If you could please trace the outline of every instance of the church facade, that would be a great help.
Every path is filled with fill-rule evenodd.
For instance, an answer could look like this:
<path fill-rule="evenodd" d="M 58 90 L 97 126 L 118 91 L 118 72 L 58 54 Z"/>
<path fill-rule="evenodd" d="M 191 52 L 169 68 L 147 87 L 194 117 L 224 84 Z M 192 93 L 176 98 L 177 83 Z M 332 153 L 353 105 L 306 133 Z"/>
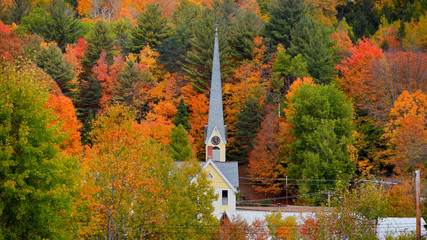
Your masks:
<path fill-rule="evenodd" d="M 217 29 L 215 33 L 214 51 L 212 71 L 211 86 L 209 102 L 209 110 L 208 125 L 205 126 L 205 135 L 204 139 L 206 148 L 206 161 L 202 166 L 204 172 L 205 172 L 213 187 L 217 198 L 213 203 L 215 216 L 220 218 L 223 213 L 228 210 L 234 211 L 236 208 L 236 198 L 239 186 L 238 167 L 238 162 L 226 162 L 227 127 L 224 124 L 221 77 L 219 53 L 218 34 Z"/>

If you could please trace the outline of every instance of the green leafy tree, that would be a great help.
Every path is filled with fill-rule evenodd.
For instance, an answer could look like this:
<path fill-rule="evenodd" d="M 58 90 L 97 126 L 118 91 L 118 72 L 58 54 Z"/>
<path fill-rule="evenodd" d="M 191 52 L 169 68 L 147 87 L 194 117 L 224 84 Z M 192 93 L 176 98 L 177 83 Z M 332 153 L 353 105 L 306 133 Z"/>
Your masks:
<path fill-rule="evenodd" d="M 172 34 L 169 28 L 168 23 L 166 18 L 162 16 L 162 11 L 157 4 L 149 4 L 144 12 L 139 16 L 137 23 L 138 26 L 132 31 L 131 36 L 131 44 L 130 48 L 131 52 L 135 53 L 139 53 L 142 49 L 148 45 L 154 49 L 158 48 L 163 40 L 167 38 Z"/>
<path fill-rule="evenodd" d="M 266 23 L 264 32 L 265 36 L 271 39 L 271 42 L 274 46 L 280 43 L 286 48 L 290 47 L 291 34 L 291 30 L 299 23 L 300 19 L 304 16 L 306 12 L 306 8 L 304 0 L 279 0 L 274 4 L 270 5 L 269 13 L 270 21 Z"/>
<path fill-rule="evenodd" d="M 347 149 L 352 139 L 352 132 L 354 128 L 352 122 L 353 111 L 351 103 L 346 99 L 345 95 L 341 92 L 333 85 L 319 85 L 303 84 L 293 92 L 289 102 L 290 110 L 289 121 L 292 126 L 292 133 L 296 140 L 291 144 L 292 154 L 290 163 L 287 169 L 292 178 L 333 180 L 336 179 L 349 179 L 354 171 L 353 163 L 350 160 L 350 155 Z M 300 191 L 305 192 L 309 190 L 327 190 L 327 185 L 318 185 L 314 182 L 307 181 L 307 186 L 300 187 Z"/>
<path fill-rule="evenodd" d="M 245 162 L 248 156 L 249 152 L 254 148 L 254 141 L 261 126 L 262 121 L 263 123 L 265 113 L 262 105 L 261 105 L 259 100 L 252 96 L 249 96 L 245 103 L 245 105 L 239 113 L 238 116 L 238 120 L 235 126 L 236 129 L 235 140 L 232 144 L 231 148 L 233 149 L 230 154 L 230 158 L 235 161 Z"/>
<path fill-rule="evenodd" d="M 26 33 L 31 34 L 36 34 L 40 36 L 44 37 L 45 28 L 47 23 L 46 22 L 48 18 L 48 15 L 45 9 L 38 7 L 33 10 L 26 16 L 22 18 L 21 23 L 18 27 L 17 31 Z"/>
<path fill-rule="evenodd" d="M 41 48 L 37 55 L 36 60 L 38 66 L 43 69 L 43 71 L 51 76 L 54 81 L 58 84 L 64 94 L 70 97 L 71 92 L 70 89 L 76 87 L 69 82 L 75 77 L 72 66 L 67 62 L 65 61 L 60 49 L 53 45 L 51 45 L 47 48 Z"/>
<path fill-rule="evenodd" d="M 173 122 L 176 125 L 174 126 L 182 125 L 183 127 L 186 131 L 190 131 L 191 127 L 190 123 L 188 121 L 189 117 L 188 115 L 187 106 L 186 106 L 183 98 L 181 98 L 177 109 L 177 113 Z"/>
<path fill-rule="evenodd" d="M 0 161 L 2 165 L 0 169 L 0 235 L 2 239 L 53 239 L 59 236 L 63 239 L 72 239 L 71 225 L 72 192 L 75 184 L 77 164 L 75 159 L 70 159 L 59 153 L 59 144 L 65 139 L 65 135 L 61 131 L 52 112 L 45 107 L 49 99 L 47 89 L 40 84 L 43 80 L 41 75 L 34 69 L 22 69 L 9 65 L 3 65 L 0 69 Z"/>
<path fill-rule="evenodd" d="M 128 53 L 127 50 L 128 45 L 129 47 L 130 41 L 130 36 L 132 31 L 134 27 L 129 19 L 125 18 L 119 18 L 121 19 L 112 22 L 112 31 L 116 37 L 115 38 L 115 44 L 116 46 L 121 48 L 122 52 L 126 55 Z"/>
<path fill-rule="evenodd" d="M 291 34 L 292 39 L 291 42 L 291 46 L 289 49 L 289 53 L 293 56 L 301 54 L 305 62 L 307 62 L 307 69 L 309 74 L 319 83 L 331 83 L 332 77 L 336 72 L 334 68 L 338 60 L 335 53 L 336 51 L 334 44 L 331 39 L 332 33 L 331 29 L 319 24 L 312 16 L 307 16 L 303 17 Z"/>
<path fill-rule="evenodd" d="M 193 155 L 193 152 L 192 147 L 188 139 L 188 134 L 181 124 L 180 123 L 177 127 L 173 127 L 171 131 L 171 136 L 170 134 L 171 141 L 169 145 L 169 152 L 172 157 L 175 161 L 182 161 L 191 159 Z"/>

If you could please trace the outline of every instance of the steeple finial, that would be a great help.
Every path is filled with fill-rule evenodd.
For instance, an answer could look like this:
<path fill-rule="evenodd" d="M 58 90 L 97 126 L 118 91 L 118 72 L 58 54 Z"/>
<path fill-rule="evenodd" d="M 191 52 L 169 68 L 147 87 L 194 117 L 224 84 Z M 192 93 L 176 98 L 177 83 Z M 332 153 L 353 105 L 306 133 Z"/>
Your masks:
<path fill-rule="evenodd" d="M 216 24 L 215 34 L 214 51 L 212 70 L 211 87 L 210 96 L 209 111 L 209 115 L 207 129 L 205 137 L 205 143 L 208 143 L 213 132 L 216 127 L 217 129 L 222 141 L 226 144 L 226 132 L 224 124 L 223 110 L 222 95 L 221 76 L 220 69 L 219 46 L 218 39 L 218 24 Z"/>

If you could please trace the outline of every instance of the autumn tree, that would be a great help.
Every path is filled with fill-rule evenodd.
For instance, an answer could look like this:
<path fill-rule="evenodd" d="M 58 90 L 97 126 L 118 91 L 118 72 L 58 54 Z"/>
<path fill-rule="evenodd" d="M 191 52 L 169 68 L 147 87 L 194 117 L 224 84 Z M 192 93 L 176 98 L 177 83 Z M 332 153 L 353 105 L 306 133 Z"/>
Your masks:
<path fill-rule="evenodd" d="M 0 160 L 3 164 L 0 170 L 1 180 L 1 192 L 0 203 L 2 215 L 0 219 L 0 231 L 3 238 L 12 239 L 36 239 L 61 237 L 65 239 L 72 239 L 73 233 L 69 227 L 72 220 L 71 215 L 72 191 L 74 186 L 77 166 L 75 159 L 68 158 L 58 152 L 59 144 L 64 141 L 65 136 L 52 111 L 44 106 L 48 103 L 48 93 L 41 74 L 35 68 L 24 68 L 11 65 L 1 66 L 0 75 Z"/>
<path fill-rule="evenodd" d="M 50 75 L 54 81 L 58 84 L 62 91 L 66 96 L 72 97 L 72 89 L 77 87 L 70 82 L 75 77 L 72 66 L 67 62 L 65 60 L 59 48 L 51 44 L 48 48 L 41 48 L 37 55 L 36 61 L 38 66 L 43 69 L 43 71 Z"/>
<path fill-rule="evenodd" d="M 87 47 L 82 60 L 83 70 L 79 77 L 80 79 L 80 100 L 79 104 L 80 115 L 85 118 L 92 114 L 93 116 L 99 109 L 99 102 L 102 96 L 101 91 L 102 88 L 100 82 L 91 76 L 92 67 L 94 66 L 101 55 L 102 51 L 106 51 L 106 58 L 107 64 L 111 64 L 115 50 L 113 49 L 114 37 L 106 23 L 102 21 L 98 21 L 90 33 L 87 39 Z"/>
<path fill-rule="evenodd" d="M 411 94 L 407 91 L 404 91 L 398 98 L 390 112 L 390 119 L 384 137 L 390 139 L 393 155 L 389 162 L 395 164 L 396 173 L 412 173 L 415 168 L 425 165 L 427 142 L 427 130 L 425 126 L 426 122 L 427 96 L 420 90 Z"/>
<path fill-rule="evenodd" d="M 94 128 L 91 134 L 93 145 L 87 152 L 83 162 L 86 182 L 84 187 L 89 190 L 85 194 L 94 213 L 88 226 L 94 230 L 85 237 L 104 237 L 108 239 L 115 239 L 122 236 L 137 238 L 163 238 L 172 225 L 178 225 L 184 227 L 185 231 L 174 233 L 175 237 L 191 236 L 202 229 L 211 227 L 215 221 L 211 213 L 213 208 L 211 203 L 214 197 L 213 192 L 206 178 L 201 174 L 195 183 L 189 181 L 202 170 L 196 162 L 189 162 L 177 167 L 161 145 L 147 139 L 140 125 L 134 121 L 134 113 L 129 109 L 119 105 L 112 105 L 94 123 Z"/>
<path fill-rule="evenodd" d="M 266 24 L 264 32 L 265 36 L 271 39 L 271 43 L 275 46 L 280 43 L 286 48 L 290 47 L 291 35 L 291 30 L 299 23 L 301 18 L 305 15 L 306 9 L 305 11 L 306 6 L 305 5 L 304 0 L 280 0 L 271 5 L 269 10 L 269 14 L 270 20 Z"/>
<path fill-rule="evenodd" d="M 307 64 L 307 69 L 310 76 L 314 78 L 316 82 L 327 84 L 331 82 L 336 70 L 334 68 L 337 61 L 335 45 L 331 39 L 332 33 L 331 29 L 319 24 L 314 18 L 305 16 L 300 21 L 291 32 L 291 37 L 292 39 L 290 43 L 289 53 L 294 57 L 301 53 L 303 59 Z"/>
<path fill-rule="evenodd" d="M 79 156 L 83 151 L 83 147 L 81 143 L 81 135 L 80 131 L 82 126 L 76 115 L 76 110 L 70 98 L 62 95 L 49 94 L 49 101 L 46 105 L 48 108 L 53 109 L 53 112 L 57 119 L 53 122 L 58 122 L 61 127 L 62 132 L 66 135 L 66 139 L 59 145 L 61 150 L 67 154 L 73 156 Z"/>
<path fill-rule="evenodd" d="M 11 62 L 17 58 L 19 56 L 25 55 L 24 54 L 23 47 L 23 43 L 22 41 L 9 26 L 5 24 L 0 20 L 0 58 Z"/>
<path fill-rule="evenodd" d="M 196 155 L 198 158 L 203 159 L 205 158 L 204 132 L 204 127 L 208 121 L 209 103 L 207 97 L 203 94 L 197 93 L 190 84 L 182 88 L 183 97 L 185 102 L 188 107 L 189 113 L 189 122 L 192 127 L 190 130 L 190 135 L 195 138 Z"/>
<path fill-rule="evenodd" d="M 381 186 L 377 186 L 371 183 L 366 184 L 362 184 L 355 189 L 351 190 L 344 184 L 339 186 L 337 189 L 339 193 L 332 196 L 331 201 L 332 208 L 325 208 L 309 216 L 304 219 L 299 231 L 304 238 L 315 239 L 377 239 L 376 234 L 377 225 L 379 218 L 386 216 L 386 210 L 388 203 L 386 200 L 385 193 Z"/>
<path fill-rule="evenodd" d="M 98 81 L 101 84 L 102 90 L 101 92 L 102 96 L 100 100 L 100 106 L 103 108 L 108 105 L 112 103 L 112 102 L 116 97 L 113 95 L 117 93 L 118 85 L 118 78 L 121 74 L 123 65 L 124 65 L 123 60 L 120 56 L 114 56 L 112 65 L 108 65 L 106 57 L 106 52 L 104 51 L 100 54 L 100 58 L 97 62 L 92 71 L 93 73 L 92 77 Z"/>
<path fill-rule="evenodd" d="M 131 45 L 130 50 L 134 53 L 138 53 L 147 45 L 155 49 L 158 48 L 163 40 L 167 38 L 170 34 L 170 30 L 166 18 L 162 16 L 162 12 L 158 4 L 149 4 L 146 8 L 144 12 L 139 17 L 137 22 L 138 26 L 132 31 L 131 36 Z"/>
<path fill-rule="evenodd" d="M 188 121 L 189 116 L 188 115 L 187 107 L 185 104 L 184 99 L 185 98 L 181 97 L 179 104 L 177 108 L 177 113 L 175 117 L 173 122 L 175 125 L 176 126 L 182 125 L 183 127 L 186 131 L 190 131 L 191 127 L 191 126 Z"/>
<path fill-rule="evenodd" d="M 289 216 L 285 218 L 283 218 L 282 214 L 279 210 L 279 212 L 273 212 L 269 214 L 265 217 L 266 224 L 270 234 L 274 240 L 285 239 L 298 239 L 298 227 L 297 223 L 296 218 L 295 216 Z"/>
<path fill-rule="evenodd" d="M 282 160 L 284 161 L 283 157 L 281 154 L 281 142 L 280 119 L 272 110 L 262 122 L 260 130 L 256 136 L 255 145 L 251 152 L 249 154 L 249 168 L 248 170 L 251 177 L 257 182 L 264 183 L 261 185 L 254 185 L 255 189 L 261 192 L 267 192 L 277 194 L 282 191 L 281 181 L 276 183 L 273 179 L 281 178 L 287 175 L 286 169 L 283 166 Z"/>
<path fill-rule="evenodd" d="M 353 111 L 351 103 L 346 99 L 344 94 L 337 89 L 334 85 L 322 85 L 300 84 L 299 87 L 288 93 L 287 102 L 288 100 L 287 119 L 292 127 L 292 134 L 296 139 L 291 145 L 292 152 L 290 164 L 286 168 L 292 178 L 332 180 L 337 179 L 348 179 L 353 173 L 354 167 L 348 151 L 348 147 L 352 139 L 353 123 L 352 125 Z M 324 189 L 324 187 L 309 184 L 307 188 L 301 187 L 299 191 Z"/>

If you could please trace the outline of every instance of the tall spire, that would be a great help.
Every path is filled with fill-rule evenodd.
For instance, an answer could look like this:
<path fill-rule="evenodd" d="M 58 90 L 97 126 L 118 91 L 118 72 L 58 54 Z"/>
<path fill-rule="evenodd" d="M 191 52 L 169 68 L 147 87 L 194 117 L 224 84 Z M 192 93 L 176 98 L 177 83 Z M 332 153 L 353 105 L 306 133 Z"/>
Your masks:
<path fill-rule="evenodd" d="M 219 50 L 218 37 L 218 30 L 216 26 L 215 34 L 214 51 L 212 71 L 211 86 L 210 98 L 209 111 L 209 115 L 207 129 L 205 135 L 205 144 L 208 144 L 211 136 L 215 128 L 216 127 L 223 143 L 225 144 L 227 143 L 226 136 L 226 130 L 224 124 L 223 110 L 222 95 L 221 76 L 220 67 Z"/>

